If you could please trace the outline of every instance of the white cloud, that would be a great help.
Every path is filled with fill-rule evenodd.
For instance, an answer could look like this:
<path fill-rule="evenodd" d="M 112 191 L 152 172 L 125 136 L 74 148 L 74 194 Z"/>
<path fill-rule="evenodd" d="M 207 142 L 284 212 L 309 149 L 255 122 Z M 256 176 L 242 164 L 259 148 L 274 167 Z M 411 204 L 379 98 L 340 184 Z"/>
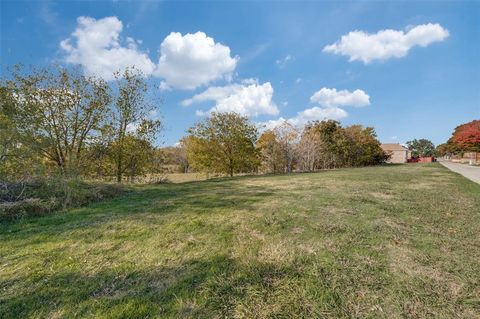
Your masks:
<path fill-rule="evenodd" d="M 215 106 L 206 112 L 201 111 L 197 111 L 197 115 L 203 115 L 214 111 L 219 112 L 235 112 L 247 116 L 255 117 L 262 114 L 273 115 L 277 115 L 279 111 L 276 105 L 272 100 L 274 90 L 270 83 L 259 84 L 256 80 L 249 79 L 242 81 L 242 84 L 233 84 L 221 87 L 211 87 L 203 92 L 181 102 L 182 106 L 188 106 L 194 103 L 199 103 L 207 101 L 215 101 Z"/>
<path fill-rule="evenodd" d="M 123 41 L 121 35 L 123 24 L 117 17 L 108 17 L 96 20 L 90 17 L 78 17 L 77 26 L 71 36 L 60 43 L 60 48 L 65 54 L 65 62 L 82 65 L 86 74 L 99 76 L 107 80 L 112 80 L 114 72 L 123 70 L 127 67 L 134 66 L 146 75 L 153 75 L 163 79 L 158 89 L 164 91 L 175 89 L 193 89 L 220 79 L 230 80 L 239 58 L 230 56 L 230 47 L 215 42 L 214 39 L 201 32 L 183 34 L 175 32 L 170 33 L 163 41 L 160 46 L 160 55 L 158 65 L 151 61 L 147 53 L 140 51 L 137 46 L 142 42 L 127 36 Z"/>
<path fill-rule="evenodd" d="M 126 131 L 127 133 L 131 133 L 132 134 L 136 133 L 139 128 L 140 124 L 140 122 L 136 121 L 138 122 L 135 122 L 127 124 Z M 160 114 L 157 109 L 153 109 L 149 111 L 148 114 L 147 118 L 150 120 L 160 120 L 161 118 Z"/>
<path fill-rule="evenodd" d="M 156 75 L 165 79 L 165 87 L 191 90 L 219 79 L 230 79 L 238 61 L 238 57 L 230 57 L 230 47 L 215 42 L 213 38 L 209 37 L 204 32 L 197 32 L 193 34 L 188 33 L 184 35 L 177 32 L 172 32 L 165 38 L 160 47 L 160 57 L 157 69 L 155 72 Z"/>
<path fill-rule="evenodd" d="M 257 126 L 260 131 L 268 130 L 272 130 L 279 126 L 286 121 L 290 121 L 282 117 L 281 117 L 275 120 L 270 120 L 263 122 L 259 122 L 258 121 Z"/>
<path fill-rule="evenodd" d="M 361 61 L 367 64 L 374 60 L 385 60 L 391 58 L 398 58 L 406 56 L 411 48 L 416 46 L 425 47 L 434 42 L 442 41 L 449 36 L 449 32 L 439 24 L 428 23 L 407 28 L 405 31 L 388 29 L 380 31 L 374 34 L 370 34 L 363 31 L 354 31 L 342 36 L 340 40 L 333 44 L 325 46 L 323 50 L 325 52 L 332 53 L 345 56 L 349 56 L 349 61 Z"/>
<path fill-rule="evenodd" d="M 151 61 L 146 53 L 139 51 L 137 45 L 140 42 L 130 38 L 126 38 L 126 46 L 122 45 L 120 38 L 120 34 L 123 28 L 122 22 L 116 17 L 107 17 L 99 20 L 89 17 L 79 17 L 77 20 L 77 27 L 70 37 L 60 42 L 60 47 L 66 54 L 65 58 L 68 63 L 79 64 L 84 68 L 86 74 L 99 76 L 107 80 L 112 80 L 114 71 L 124 70 L 127 67 L 134 66 L 147 75 L 151 74 L 155 68 L 155 64 Z"/>
<path fill-rule="evenodd" d="M 160 91 L 171 91 L 172 89 L 165 81 L 161 81 L 159 87 Z"/>
<path fill-rule="evenodd" d="M 335 120 L 339 120 L 344 118 L 348 115 L 346 111 L 340 108 L 336 107 L 319 107 L 315 106 L 315 107 L 310 108 L 298 113 L 296 118 L 296 121 L 303 125 L 310 121 L 321 120 L 326 120 L 330 119 Z"/>
<path fill-rule="evenodd" d="M 370 97 L 362 90 L 358 89 L 352 92 L 347 90 L 343 90 L 337 91 L 334 87 L 333 89 L 327 88 L 323 88 L 318 91 L 314 93 L 310 99 L 311 102 L 316 103 L 324 107 L 331 107 L 348 106 L 359 107 L 366 106 L 370 104 Z"/>
<path fill-rule="evenodd" d="M 336 107 L 316 107 L 309 108 L 297 113 L 297 116 L 287 119 L 281 117 L 278 119 L 259 123 L 259 126 L 265 129 L 273 129 L 281 124 L 286 121 L 291 124 L 297 127 L 302 128 L 306 124 L 312 121 L 335 120 L 340 120 L 348 116 L 348 113 L 344 110 L 340 108 Z"/>
<path fill-rule="evenodd" d="M 340 120 L 347 117 L 348 113 L 341 107 L 348 106 L 358 107 L 365 106 L 370 104 L 369 96 L 362 90 L 358 89 L 352 92 L 345 90 L 336 91 L 336 89 L 323 88 L 314 93 L 310 99 L 310 102 L 320 105 L 309 108 L 297 113 L 294 117 L 287 119 L 281 117 L 278 119 L 259 123 L 259 126 L 268 129 L 272 129 L 286 121 L 295 126 L 300 128 L 309 122 L 313 121 L 332 120 Z"/>
<path fill-rule="evenodd" d="M 139 127 L 139 123 L 130 123 L 128 124 L 127 124 L 126 128 L 126 132 L 128 133 L 132 133 L 132 134 L 136 132 L 137 131 Z"/>
<path fill-rule="evenodd" d="M 288 63 L 294 61 L 295 59 L 295 57 L 291 55 L 288 55 L 283 58 L 279 59 L 276 60 L 277 67 L 278 65 L 280 68 L 284 68 Z"/>

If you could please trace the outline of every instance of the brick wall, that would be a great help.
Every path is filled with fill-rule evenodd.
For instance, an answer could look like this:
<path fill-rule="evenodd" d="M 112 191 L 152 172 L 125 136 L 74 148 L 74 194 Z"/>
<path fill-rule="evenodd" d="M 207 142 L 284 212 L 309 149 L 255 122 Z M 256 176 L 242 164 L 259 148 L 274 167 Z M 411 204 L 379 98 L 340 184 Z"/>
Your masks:
<path fill-rule="evenodd" d="M 407 161 L 407 151 L 388 151 L 388 155 L 389 153 L 391 156 L 388 162 L 391 163 L 406 163 Z"/>

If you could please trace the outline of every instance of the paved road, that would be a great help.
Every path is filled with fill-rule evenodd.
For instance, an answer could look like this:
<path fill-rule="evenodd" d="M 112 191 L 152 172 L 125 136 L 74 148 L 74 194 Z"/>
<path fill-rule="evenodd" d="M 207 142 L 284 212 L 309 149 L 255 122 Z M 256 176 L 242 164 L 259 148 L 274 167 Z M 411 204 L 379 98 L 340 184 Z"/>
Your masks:
<path fill-rule="evenodd" d="M 480 167 L 478 166 L 471 166 L 466 164 L 454 163 L 447 161 L 439 161 L 441 164 L 453 171 L 458 173 L 475 182 L 480 184 Z"/>

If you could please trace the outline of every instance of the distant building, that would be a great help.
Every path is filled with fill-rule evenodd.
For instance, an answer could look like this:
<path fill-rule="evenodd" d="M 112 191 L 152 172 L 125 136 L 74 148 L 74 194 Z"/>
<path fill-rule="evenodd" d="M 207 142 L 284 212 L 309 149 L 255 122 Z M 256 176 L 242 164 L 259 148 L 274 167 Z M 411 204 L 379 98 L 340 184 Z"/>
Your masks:
<path fill-rule="evenodd" d="M 411 151 L 409 150 L 405 147 L 397 143 L 389 144 L 381 144 L 381 147 L 386 154 L 390 155 L 390 159 L 386 162 L 391 163 L 407 163 L 407 162 L 411 157 Z"/>

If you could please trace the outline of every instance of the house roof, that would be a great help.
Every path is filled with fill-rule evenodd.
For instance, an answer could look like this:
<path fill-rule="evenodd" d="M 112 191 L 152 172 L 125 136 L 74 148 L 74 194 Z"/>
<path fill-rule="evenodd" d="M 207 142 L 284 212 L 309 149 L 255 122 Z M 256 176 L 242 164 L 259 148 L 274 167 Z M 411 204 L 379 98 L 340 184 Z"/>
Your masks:
<path fill-rule="evenodd" d="M 408 149 L 401 145 L 397 143 L 389 143 L 385 144 L 381 144 L 381 148 L 385 151 L 407 151 Z"/>

